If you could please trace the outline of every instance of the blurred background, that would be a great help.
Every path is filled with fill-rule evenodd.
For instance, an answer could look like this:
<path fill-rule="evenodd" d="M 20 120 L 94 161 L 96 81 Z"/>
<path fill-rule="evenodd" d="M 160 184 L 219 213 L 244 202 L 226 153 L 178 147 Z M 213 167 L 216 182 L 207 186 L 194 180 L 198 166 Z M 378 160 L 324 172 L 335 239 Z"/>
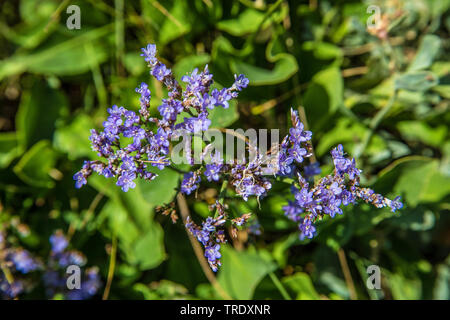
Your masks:
<path fill-rule="evenodd" d="M 449 59 L 450 1 L 336 1 L 198 0 L 176 1 L 105 1 L 3 0 L 0 4 L 0 274 L 0 298 L 37 299 L 104 298 L 115 299 L 343 299 L 450 299 L 450 147 L 449 132 L 450 64 Z M 223 248 L 223 266 L 213 279 L 205 276 L 182 224 L 155 212 L 155 207 L 174 201 L 181 175 L 165 169 L 153 183 L 139 183 L 136 189 L 124 194 L 112 181 L 93 177 L 87 186 L 77 191 L 72 177 L 86 159 L 97 159 L 89 144 L 90 128 L 100 128 L 109 107 L 115 103 L 137 111 L 140 97 L 134 90 L 143 80 L 150 84 L 153 114 L 166 92 L 160 84 L 152 79 L 139 50 L 148 43 L 156 43 L 161 60 L 172 68 L 177 78 L 208 63 L 218 85 L 231 86 L 234 73 L 244 73 L 251 82 L 229 109 L 213 114 L 213 128 L 279 128 L 284 135 L 289 127 L 289 108 L 299 109 L 313 134 L 314 153 L 325 175 L 331 171 L 330 149 L 341 143 L 363 171 L 361 183 L 391 197 L 401 194 L 405 207 L 397 213 L 364 205 L 344 208 L 344 215 L 320 222 L 316 239 L 300 242 L 297 227 L 283 215 L 282 207 L 290 197 L 289 187 L 277 183 L 259 208 L 255 198 L 247 202 L 229 201 L 231 213 L 253 212 L 256 217 L 250 230 L 243 230 Z M 80 261 L 89 291 L 74 297 L 60 280 L 65 271 L 57 261 L 59 238 L 50 235 L 65 235 L 69 243 L 60 245 L 71 260 Z M 217 197 L 217 185 L 200 189 L 197 199 L 188 196 L 188 208 L 195 221 L 209 215 L 208 205 Z M 371 290 L 366 285 L 369 265 L 378 265 L 381 271 L 381 290 Z M 74 11 L 66 11 L 69 5 L 79 6 L 79 29 Z"/>

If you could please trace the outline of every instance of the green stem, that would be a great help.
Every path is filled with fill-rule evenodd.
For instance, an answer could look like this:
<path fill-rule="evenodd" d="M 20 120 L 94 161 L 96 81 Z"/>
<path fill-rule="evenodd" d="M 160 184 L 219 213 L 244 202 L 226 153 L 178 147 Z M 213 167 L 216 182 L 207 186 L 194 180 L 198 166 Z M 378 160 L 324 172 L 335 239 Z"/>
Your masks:
<path fill-rule="evenodd" d="M 228 180 L 224 180 L 221 186 L 221 188 L 219 192 L 218 202 L 223 206 L 226 195 L 228 183 Z M 218 215 L 218 210 L 217 208 L 214 217 L 217 217 Z"/>
<path fill-rule="evenodd" d="M 285 300 L 292 300 L 292 299 L 286 290 L 281 282 L 276 275 L 272 272 L 270 272 L 269 275 L 271 279 Z"/>
<path fill-rule="evenodd" d="M 374 135 L 375 131 L 381 122 L 387 114 L 392 108 L 396 99 L 398 91 L 396 89 L 393 94 L 387 103 L 386 106 L 379 111 L 372 120 L 369 126 L 369 131 L 366 136 L 361 145 L 361 147 L 356 150 L 355 155 L 356 158 L 360 158 L 368 146 L 373 135 Z"/>

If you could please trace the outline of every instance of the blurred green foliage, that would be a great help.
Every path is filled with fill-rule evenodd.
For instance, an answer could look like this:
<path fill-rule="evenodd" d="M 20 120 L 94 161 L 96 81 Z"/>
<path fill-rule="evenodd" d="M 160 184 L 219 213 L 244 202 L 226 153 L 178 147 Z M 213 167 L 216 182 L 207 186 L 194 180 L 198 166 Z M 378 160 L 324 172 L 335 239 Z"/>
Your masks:
<path fill-rule="evenodd" d="M 181 222 L 174 224 L 166 217 L 154 214 L 155 206 L 174 201 L 180 174 L 165 170 L 153 183 L 139 183 L 136 189 L 123 194 L 111 181 L 93 177 L 87 187 L 76 191 L 72 178 L 84 159 L 96 157 L 89 144 L 89 129 L 100 127 L 109 105 L 116 104 L 137 110 L 139 103 L 134 87 L 150 78 L 139 49 L 149 43 L 156 43 L 162 60 L 172 67 L 178 78 L 193 69 L 208 64 L 218 85 L 231 85 L 234 73 L 245 73 L 251 84 L 228 110 L 216 108 L 213 113 L 213 126 L 221 128 L 278 128 L 286 132 L 289 108 L 303 106 L 313 137 L 316 155 L 325 174 L 331 165 L 329 150 L 340 142 L 363 170 L 363 183 L 388 196 L 402 195 L 406 207 L 395 214 L 364 205 L 344 209 L 344 215 L 320 222 L 316 240 L 300 242 L 295 225 L 284 217 L 281 208 L 290 196 L 285 184 L 276 185 L 260 207 L 253 198 L 246 203 L 229 200 L 230 211 L 236 215 L 251 211 L 258 217 L 263 232 L 259 237 L 243 231 L 223 249 L 223 266 L 217 275 L 218 282 L 230 297 L 238 299 L 279 299 L 289 297 L 301 299 L 450 299 L 450 170 L 449 109 L 450 87 L 449 36 L 450 26 L 449 1 L 267 1 L 263 0 L 109 1 L 3 0 L 0 6 L 0 222 L 18 220 L 29 227 L 29 232 L 18 235 L 21 245 L 37 255 L 48 252 L 48 237 L 56 228 L 73 233 L 71 245 L 88 255 L 88 265 L 98 265 L 105 283 L 108 276 L 112 238 L 117 239 L 118 247 L 110 299 L 222 298 L 204 276 Z M 206 188 L 187 200 L 194 220 L 207 214 L 206 202 L 212 202 L 214 190 Z M 370 290 L 366 288 L 367 265 L 379 265 L 382 271 L 382 290 Z M 81 7 L 81 30 L 68 30 L 65 7 L 70 3 Z M 379 5 L 383 24 L 377 29 L 368 29 L 367 22 L 373 13 L 367 12 L 369 4 Z M 153 113 L 165 92 L 158 82 L 150 81 Z M 44 297 L 32 292 L 24 297 Z"/>

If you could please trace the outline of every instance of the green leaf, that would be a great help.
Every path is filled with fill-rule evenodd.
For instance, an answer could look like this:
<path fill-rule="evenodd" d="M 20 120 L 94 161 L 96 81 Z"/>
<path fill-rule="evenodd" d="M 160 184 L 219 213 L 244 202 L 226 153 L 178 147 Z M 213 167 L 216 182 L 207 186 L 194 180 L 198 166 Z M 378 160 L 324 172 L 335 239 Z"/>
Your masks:
<path fill-rule="evenodd" d="M 17 164 L 13 169 L 17 176 L 30 185 L 38 187 L 51 188 L 54 186 L 54 182 L 49 174 L 52 168 L 53 169 L 56 162 L 56 152 L 51 147 L 49 140 L 42 140 L 35 144 L 29 151 L 25 153 Z"/>
<path fill-rule="evenodd" d="M 0 135 L 0 168 L 4 168 L 8 166 L 15 158 L 21 154 L 21 149 L 19 146 L 17 135 L 15 132 L 2 132 Z"/>
<path fill-rule="evenodd" d="M 193 21 L 193 18 L 191 14 L 191 8 L 189 8 L 188 3 L 183 1 L 174 1 L 172 6 L 170 10 L 169 16 L 165 18 L 162 26 L 159 32 L 159 41 L 161 45 L 164 45 L 183 35 L 188 34 L 192 28 L 191 21 Z M 156 6 L 152 10 L 156 10 Z M 155 3 L 158 1 L 152 1 Z M 163 3 L 166 5 L 166 2 Z M 162 5 L 160 4 L 158 7 Z"/>
<path fill-rule="evenodd" d="M 441 45 L 441 41 L 439 37 L 435 35 L 425 35 L 421 43 L 414 59 L 411 63 L 408 68 L 408 72 L 423 70 L 429 68 L 432 64 L 439 51 Z"/>
<path fill-rule="evenodd" d="M 35 83 L 30 91 L 24 92 L 22 98 L 16 118 L 17 135 L 21 146 L 25 149 L 29 147 L 38 141 L 43 139 L 47 139 L 51 140 L 57 119 L 67 115 L 68 111 L 68 103 L 64 94 L 60 91 L 51 88 L 39 81 Z"/>
<path fill-rule="evenodd" d="M 336 111 L 343 103 L 343 80 L 340 71 L 337 67 L 331 67 L 322 71 L 321 71 L 314 76 L 304 96 L 303 103 L 307 112 L 309 121 L 312 125 L 312 128 L 316 130 L 326 122 L 328 117 Z"/>
<path fill-rule="evenodd" d="M 407 207 L 416 207 L 419 203 L 434 202 L 439 201 L 450 193 L 450 183 L 448 178 L 440 171 L 440 165 L 438 160 L 422 157 L 406 157 L 396 161 L 389 167 L 380 174 L 380 177 L 374 186 L 374 189 L 381 193 L 389 191 L 392 191 L 392 194 L 404 196 L 404 202 Z"/>
<path fill-rule="evenodd" d="M 419 121 L 402 121 L 397 124 L 397 128 L 405 139 L 409 141 L 420 141 L 424 143 L 438 148 L 442 146 L 447 136 L 448 129 L 445 125 L 430 127 L 427 123 Z"/>
<path fill-rule="evenodd" d="M 180 174 L 170 169 L 166 169 L 163 170 L 155 169 L 151 171 L 159 175 L 155 179 L 149 182 L 140 180 L 139 182 L 139 188 L 143 198 L 148 203 L 154 206 L 166 204 L 172 201 L 176 194 L 176 189 L 178 185 L 180 177 Z"/>
<path fill-rule="evenodd" d="M 19 54 L 4 60 L 0 61 L 0 80 L 5 77 L 29 71 L 29 72 L 41 74 L 66 75 L 72 75 L 84 73 L 89 70 L 94 65 L 100 64 L 108 58 L 108 51 L 105 46 L 105 40 L 99 42 L 99 39 L 106 36 L 112 32 L 111 24 L 107 26 L 89 31 L 81 35 L 31 54 Z M 88 54 L 84 45 L 91 44 L 95 46 L 95 50 Z"/>
<path fill-rule="evenodd" d="M 282 279 L 282 282 L 292 290 L 297 293 L 297 300 L 316 300 L 321 299 L 319 295 L 316 291 L 310 278 L 308 274 L 302 272 L 298 272 L 293 275 Z"/>
<path fill-rule="evenodd" d="M 53 145 L 58 150 L 67 153 L 70 159 L 72 160 L 83 157 L 95 156 L 95 152 L 92 151 L 89 138 L 90 134 L 90 129 L 94 128 L 94 123 L 89 115 L 81 114 L 76 116 L 71 123 L 61 126 L 55 130 Z"/>
<path fill-rule="evenodd" d="M 264 13 L 263 13 L 254 9 L 249 8 L 240 13 L 237 18 L 233 19 L 219 21 L 216 26 L 220 30 L 227 32 L 234 36 L 242 36 L 251 33 L 256 32 L 260 23 L 264 20 Z"/>
<path fill-rule="evenodd" d="M 258 284 L 267 274 L 275 269 L 275 265 L 273 263 L 269 262 L 256 253 L 244 252 L 239 252 L 228 246 L 224 245 L 221 249 L 223 266 L 217 279 L 226 292 L 233 298 L 242 300 L 251 299 L 255 289 Z"/>
<path fill-rule="evenodd" d="M 221 107 L 216 107 L 210 111 L 209 118 L 211 122 L 210 128 L 226 128 L 237 120 L 239 119 L 239 114 L 237 110 L 237 104 L 235 100 L 229 101 L 229 108 L 225 109 Z"/>
<path fill-rule="evenodd" d="M 128 263 L 138 266 L 140 270 L 145 270 L 153 268 L 159 265 L 165 258 L 165 254 L 163 242 L 163 232 L 160 225 L 150 220 L 150 213 L 143 208 L 137 205 L 131 205 L 126 201 L 119 201 L 116 199 L 110 199 L 103 208 L 100 214 L 108 217 L 110 230 L 118 237 L 118 244 Z M 148 216 L 145 223 L 139 216 L 143 217 Z M 141 200 L 137 202 L 142 204 Z"/>
<path fill-rule="evenodd" d="M 295 57 L 289 54 L 277 54 L 277 60 L 274 66 L 271 70 L 252 65 L 242 61 L 234 60 L 231 63 L 231 68 L 235 74 L 245 74 L 249 80 L 249 85 L 254 86 L 271 85 L 281 83 L 287 80 L 295 74 L 298 70 L 298 65 Z"/>
<path fill-rule="evenodd" d="M 409 72 L 400 76 L 395 79 L 395 89 L 402 89 L 412 91 L 418 91 L 422 92 L 427 90 L 435 86 L 439 83 L 438 77 L 434 73 L 427 71 L 419 71 L 415 72 Z"/>

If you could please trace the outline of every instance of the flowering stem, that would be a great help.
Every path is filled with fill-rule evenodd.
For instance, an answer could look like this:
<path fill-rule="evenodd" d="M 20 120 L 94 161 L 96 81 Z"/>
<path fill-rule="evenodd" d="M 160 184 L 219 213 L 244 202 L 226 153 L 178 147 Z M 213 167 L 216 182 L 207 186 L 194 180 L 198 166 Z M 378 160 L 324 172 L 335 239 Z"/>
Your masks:
<path fill-rule="evenodd" d="M 108 273 L 107 282 L 103 295 L 102 300 L 108 300 L 110 290 L 114 274 L 116 260 L 117 244 L 117 239 L 115 235 L 116 234 L 113 234 L 112 239 L 112 246 L 110 256 L 110 261 Z"/>
<path fill-rule="evenodd" d="M 188 229 L 186 229 L 186 232 L 190 241 L 195 254 L 204 273 L 208 280 L 222 298 L 226 300 L 230 300 L 233 299 L 229 296 L 218 282 L 214 274 L 210 268 L 204 256 L 203 251 L 199 243 L 192 235 Z M 190 215 L 188 206 L 185 197 L 180 191 L 177 195 L 177 201 L 180 211 L 184 225 L 186 225 L 186 220 Z"/>
<path fill-rule="evenodd" d="M 277 288 L 278 289 L 285 300 L 292 300 L 292 299 L 286 290 L 281 282 L 276 275 L 272 272 L 270 272 L 269 275 L 271 279 L 274 283 Z"/>
<path fill-rule="evenodd" d="M 228 180 L 224 180 L 221 186 L 221 188 L 219 192 L 218 202 L 223 206 L 226 195 L 227 189 L 226 191 L 228 184 Z M 219 212 L 219 210 L 217 207 L 214 218 L 215 217 L 217 217 Z"/>

